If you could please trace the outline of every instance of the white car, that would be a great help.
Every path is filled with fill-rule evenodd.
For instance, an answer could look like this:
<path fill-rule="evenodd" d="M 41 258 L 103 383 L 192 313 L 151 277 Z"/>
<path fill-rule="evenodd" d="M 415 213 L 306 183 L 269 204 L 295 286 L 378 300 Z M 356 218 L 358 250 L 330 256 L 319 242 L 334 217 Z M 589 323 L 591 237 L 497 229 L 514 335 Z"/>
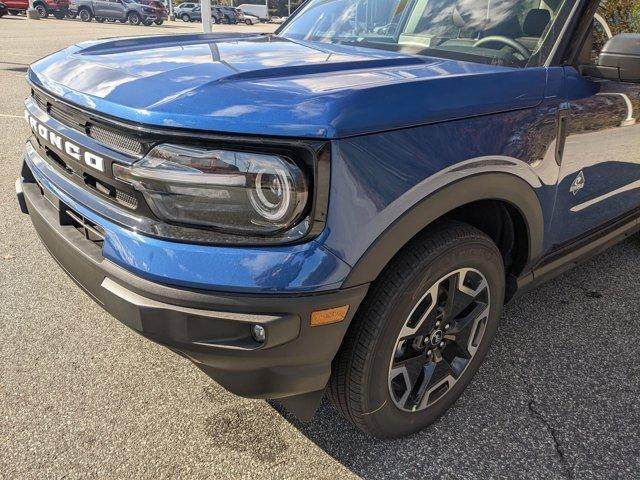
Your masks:
<path fill-rule="evenodd" d="M 248 25 L 252 25 L 260 23 L 260 19 L 256 16 L 244 13 L 244 23 L 246 23 Z"/>
<path fill-rule="evenodd" d="M 289 17 L 286 17 L 272 16 L 270 20 L 271 23 L 281 24 L 285 22 L 288 18 Z"/>

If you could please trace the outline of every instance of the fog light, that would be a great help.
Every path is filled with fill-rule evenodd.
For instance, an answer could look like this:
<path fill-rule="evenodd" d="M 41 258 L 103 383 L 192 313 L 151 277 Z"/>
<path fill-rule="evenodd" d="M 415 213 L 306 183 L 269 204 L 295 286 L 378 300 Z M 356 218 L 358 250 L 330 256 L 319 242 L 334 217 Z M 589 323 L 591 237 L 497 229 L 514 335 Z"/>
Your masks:
<path fill-rule="evenodd" d="M 259 342 L 260 343 L 264 343 L 264 342 L 266 338 L 266 332 L 263 326 L 257 324 L 252 326 L 252 335 L 255 341 Z"/>

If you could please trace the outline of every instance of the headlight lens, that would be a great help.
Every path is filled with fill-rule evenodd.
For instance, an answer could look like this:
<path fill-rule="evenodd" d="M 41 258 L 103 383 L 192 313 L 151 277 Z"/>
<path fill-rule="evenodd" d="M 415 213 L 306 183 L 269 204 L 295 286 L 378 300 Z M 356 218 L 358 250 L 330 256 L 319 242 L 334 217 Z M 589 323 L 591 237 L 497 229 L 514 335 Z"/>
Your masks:
<path fill-rule="evenodd" d="M 297 165 L 282 156 L 166 144 L 162 144 L 154 148 L 141 160 L 130 166 L 113 164 L 113 173 L 115 178 L 129 183 L 142 193 L 155 214 L 166 221 L 183 224 L 218 228 L 228 232 L 260 234 L 272 234 L 288 230 L 301 221 L 309 197 L 308 184 L 303 173 Z"/>

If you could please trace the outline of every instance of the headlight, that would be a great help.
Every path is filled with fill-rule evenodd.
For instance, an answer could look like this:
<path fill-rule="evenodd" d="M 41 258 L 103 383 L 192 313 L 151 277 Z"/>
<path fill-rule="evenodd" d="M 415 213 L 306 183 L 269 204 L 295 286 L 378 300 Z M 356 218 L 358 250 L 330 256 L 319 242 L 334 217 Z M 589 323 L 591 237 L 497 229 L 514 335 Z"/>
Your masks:
<path fill-rule="evenodd" d="M 301 221 L 309 196 L 307 180 L 299 167 L 286 158 L 274 155 L 183 146 L 170 144 L 162 144 L 154 148 L 141 160 L 129 167 L 113 163 L 113 173 L 115 178 L 129 183 L 143 194 L 153 212 L 159 217 L 169 222 L 221 229 L 227 232 L 261 234 L 271 234 L 288 230 Z"/>

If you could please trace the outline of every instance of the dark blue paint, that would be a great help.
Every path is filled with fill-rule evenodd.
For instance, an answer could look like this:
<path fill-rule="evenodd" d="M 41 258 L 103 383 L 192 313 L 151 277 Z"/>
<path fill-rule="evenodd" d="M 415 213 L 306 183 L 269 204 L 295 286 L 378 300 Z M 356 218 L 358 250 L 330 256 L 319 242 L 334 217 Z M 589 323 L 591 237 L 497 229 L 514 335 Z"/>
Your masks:
<path fill-rule="evenodd" d="M 295 246 L 252 248 L 202 246 L 172 243 L 135 234 L 105 220 L 77 203 L 54 183 L 52 187 L 59 196 L 107 230 L 104 257 L 139 275 L 162 283 L 217 290 L 259 292 L 323 291 L 338 288 L 375 240 L 416 203 L 442 187 L 467 176 L 503 171 L 525 180 L 538 197 L 545 221 L 544 246 L 545 252 L 640 204 L 639 188 L 632 185 L 640 178 L 639 155 L 615 152 L 614 145 L 640 143 L 639 125 L 622 126 L 627 109 L 620 93 L 630 98 L 633 108 L 640 112 L 639 86 L 596 83 L 579 75 L 575 70 L 561 67 L 516 69 L 327 44 L 304 44 L 271 37 L 244 36 L 231 38 L 198 35 L 101 41 L 77 45 L 35 63 L 29 71 L 29 80 L 71 102 L 113 116 L 145 124 L 217 132 L 329 139 L 332 147 L 330 204 L 325 231 L 314 241 Z M 557 165 L 555 155 L 558 114 L 570 109 L 570 128 L 564 163 Z M 569 193 L 570 186 L 581 169 L 588 179 L 584 190 L 575 195 Z M 579 147 L 584 137 L 589 144 L 588 156 Z M 601 143 L 612 135 L 619 139 L 613 144 Z"/>

